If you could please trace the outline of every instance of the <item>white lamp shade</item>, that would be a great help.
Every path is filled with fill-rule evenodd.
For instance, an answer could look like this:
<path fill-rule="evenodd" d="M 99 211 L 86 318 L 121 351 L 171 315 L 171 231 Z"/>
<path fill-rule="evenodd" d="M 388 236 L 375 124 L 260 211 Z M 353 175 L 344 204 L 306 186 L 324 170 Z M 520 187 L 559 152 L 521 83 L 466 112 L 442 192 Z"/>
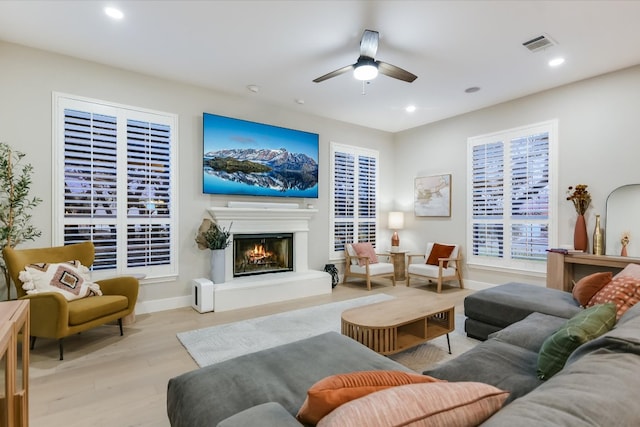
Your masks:
<path fill-rule="evenodd" d="M 389 212 L 388 221 L 388 225 L 389 229 L 395 230 L 399 230 L 404 228 L 404 213 L 402 212 Z"/>

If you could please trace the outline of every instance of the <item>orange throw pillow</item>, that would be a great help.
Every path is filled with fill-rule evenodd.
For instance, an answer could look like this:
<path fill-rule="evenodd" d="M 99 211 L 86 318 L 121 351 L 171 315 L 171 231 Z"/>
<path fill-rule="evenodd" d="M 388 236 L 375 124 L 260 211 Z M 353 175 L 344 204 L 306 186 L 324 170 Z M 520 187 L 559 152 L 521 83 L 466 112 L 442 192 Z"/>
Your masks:
<path fill-rule="evenodd" d="M 437 382 L 442 381 L 429 376 L 399 371 L 384 371 L 362 371 L 329 376 L 317 382 L 309 389 L 305 400 L 297 415 L 297 419 L 302 423 L 316 425 L 319 420 L 339 406 L 345 403 L 377 391 L 396 386 L 420 383 Z"/>
<path fill-rule="evenodd" d="M 366 242 L 364 243 L 357 243 L 351 244 L 359 257 L 365 257 L 365 256 L 369 258 L 369 264 L 373 264 L 378 263 L 378 259 L 374 249 L 371 243 Z M 363 260 L 359 259 L 359 265 L 362 266 L 367 263 Z"/>
<path fill-rule="evenodd" d="M 616 316 L 618 320 L 627 310 L 640 301 L 640 279 L 627 276 L 616 276 L 610 283 L 605 286 L 597 293 L 593 297 L 589 302 L 587 306 L 588 307 L 609 302 L 615 303 L 617 307 Z"/>
<path fill-rule="evenodd" d="M 586 307 L 593 296 L 612 280 L 612 272 L 601 272 L 599 273 L 595 273 L 582 278 L 573 287 L 572 294 L 574 298 L 582 307 Z"/>
<path fill-rule="evenodd" d="M 455 246 L 446 245 L 442 245 L 435 242 L 427 260 L 426 263 L 427 264 L 438 266 L 439 264 L 439 258 L 449 258 L 451 254 L 455 248 Z M 448 268 L 448 261 L 443 261 L 443 268 Z"/>

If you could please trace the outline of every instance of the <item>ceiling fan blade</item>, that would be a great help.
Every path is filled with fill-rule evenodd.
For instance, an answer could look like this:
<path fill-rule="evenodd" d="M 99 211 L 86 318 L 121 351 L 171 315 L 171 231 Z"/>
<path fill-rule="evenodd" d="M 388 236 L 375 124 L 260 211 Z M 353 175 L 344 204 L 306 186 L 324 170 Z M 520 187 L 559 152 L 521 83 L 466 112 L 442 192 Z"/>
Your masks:
<path fill-rule="evenodd" d="M 405 81 L 410 83 L 417 79 L 417 76 L 399 67 L 380 61 L 376 61 L 378 68 L 379 73 L 386 75 L 390 77 Z"/>
<path fill-rule="evenodd" d="M 350 71 L 354 69 L 354 65 L 349 65 L 347 66 L 346 66 L 326 74 L 313 80 L 313 82 L 318 83 L 328 79 L 332 78 Z"/>
<path fill-rule="evenodd" d="M 360 44 L 360 56 L 368 57 L 369 58 L 374 59 L 378 48 L 379 32 L 365 29 Z"/>

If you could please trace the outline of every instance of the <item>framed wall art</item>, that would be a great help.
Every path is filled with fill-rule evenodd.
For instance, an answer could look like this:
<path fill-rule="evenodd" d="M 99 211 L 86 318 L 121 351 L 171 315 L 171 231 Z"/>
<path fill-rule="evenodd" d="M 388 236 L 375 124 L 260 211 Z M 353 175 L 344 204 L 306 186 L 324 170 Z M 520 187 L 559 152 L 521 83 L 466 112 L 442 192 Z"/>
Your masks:
<path fill-rule="evenodd" d="M 445 174 L 422 177 L 415 178 L 415 199 L 414 204 L 415 216 L 422 217 L 451 217 L 451 174 Z"/>

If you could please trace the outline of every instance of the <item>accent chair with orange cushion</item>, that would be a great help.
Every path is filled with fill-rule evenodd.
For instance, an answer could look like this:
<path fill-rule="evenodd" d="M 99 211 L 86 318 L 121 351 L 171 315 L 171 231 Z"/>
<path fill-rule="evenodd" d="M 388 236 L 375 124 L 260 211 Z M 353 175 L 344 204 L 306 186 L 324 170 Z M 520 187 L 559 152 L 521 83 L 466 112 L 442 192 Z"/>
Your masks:
<path fill-rule="evenodd" d="M 371 278 L 388 278 L 392 280 L 393 286 L 395 286 L 395 274 L 393 262 L 380 262 L 379 257 L 385 257 L 389 258 L 390 254 L 377 254 L 371 243 L 350 243 L 345 245 L 345 269 L 343 279 L 343 285 L 349 277 L 354 277 L 366 280 L 368 290 L 371 290 Z"/>
<path fill-rule="evenodd" d="M 406 286 L 410 286 L 411 277 L 433 279 L 437 280 L 437 292 L 440 293 L 442 288 L 442 283 L 446 281 L 457 280 L 461 289 L 463 289 L 464 285 L 460 269 L 461 267 L 461 253 L 459 245 L 428 242 L 425 254 L 413 255 L 408 255 L 407 274 Z"/>
<path fill-rule="evenodd" d="M 122 318 L 134 312 L 139 288 L 138 280 L 133 277 L 120 277 L 97 281 L 88 285 L 96 292 L 87 292 L 90 296 L 70 300 L 61 292 L 50 291 L 46 286 L 39 289 L 37 285 L 30 284 L 33 289 L 25 290 L 19 276 L 25 277 L 25 267 L 33 265 L 31 276 L 36 281 L 35 271 L 48 264 L 60 263 L 62 265 L 71 263 L 89 267 L 94 263 L 95 247 L 91 241 L 57 247 L 17 250 L 7 246 L 3 250 L 3 256 L 10 276 L 14 284 L 19 299 L 28 299 L 30 303 L 31 348 L 33 349 L 36 337 L 55 339 L 59 341 L 59 350 L 60 360 L 63 360 L 63 338 L 114 321 L 118 322 L 120 329 L 120 335 L 123 335 Z M 74 274 L 73 269 L 64 273 L 70 276 Z M 58 283 L 68 280 L 57 277 Z M 82 277 L 78 277 L 78 283 L 82 282 Z"/>

